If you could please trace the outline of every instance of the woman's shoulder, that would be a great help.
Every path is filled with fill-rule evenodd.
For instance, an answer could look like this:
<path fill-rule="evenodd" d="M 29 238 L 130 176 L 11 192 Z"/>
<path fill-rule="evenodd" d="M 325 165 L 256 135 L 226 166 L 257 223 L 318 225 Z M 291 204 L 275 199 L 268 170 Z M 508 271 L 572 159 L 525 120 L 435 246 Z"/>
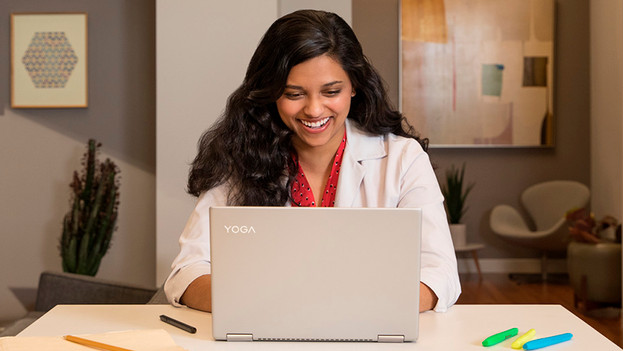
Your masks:
<path fill-rule="evenodd" d="M 229 186 L 227 183 L 223 183 L 201 193 L 197 201 L 197 207 L 227 206 L 228 200 Z"/>
<path fill-rule="evenodd" d="M 380 160 L 386 157 L 397 162 L 404 163 L 411 163 L 418 159 L 423 157 L 428 158 L 427 154 L 423 149 L 420 143 L 414 138 L 400 136 L 392 133 L 377 135 L 363 130 L 355 123 L 351 123 L 347 132 L 347 142 L 351 147 L 349 151 L 358 161 L 369 160 Z"/>
<path fill-rule="evenodd" d="M 357 121 L 351 121 L 347 120 L 348 132 L 348 139 L 356 138 L 363 143 L 380 143 L 387 144 L 388 148 L 414 150 L 412 151 L 424 152 L 421 144 L 415 138 L 400 136 L 392 133 L 378 134 L 373 134 L 363 129 Z"/>
<path fill-rule="evenodd" d="M 421 153 L 425 153 L 423 148 L 419 141 L 414 138 L 401 136 L 391 133 L 389 133 L 384 136 L 389 146 L 394 148 L 409 151 Z"/>

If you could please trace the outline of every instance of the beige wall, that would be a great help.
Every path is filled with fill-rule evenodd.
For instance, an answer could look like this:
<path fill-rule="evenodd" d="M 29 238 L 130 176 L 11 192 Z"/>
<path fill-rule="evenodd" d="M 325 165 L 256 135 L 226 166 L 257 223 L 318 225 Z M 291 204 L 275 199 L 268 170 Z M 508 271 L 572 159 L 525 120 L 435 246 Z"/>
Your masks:
<path fill-rule="evenodd" d="M 156 220 L 157 246 L 156 281 L 163 283 L 170 271 L 171 263 L 179 251 L 178 240 L 196 200 L 185 192 L 189 166 L 196 153 L 196 145 L 201 133 L 215 121 L 224 108 L 227 97 L 242 81 L 248 62 L 262 34 L 277 17 L 277 0 L 265 0 L 248 2 L 191 0 L 182 2 L 167 0 L 157 0 L 157 10 L 157 181 L 156 198 L 157 216 Z"/>
<path fill-rule="evenodd" d="M 352 4 L 351 0 L 277 0 L 278 6 L 278 17 L 282 16 L 300 9 L 316 9 L 333 12 L 339 14 L 347 23 L 351 24 L 352 20 Z"/>
<path fill-rule="evenodd" d="M 622 221 L 622 191 L 622 161 L 623 157 L 622 148 L 623 141 L 622 136 L 622 102 L 622 67 L 623 63 L 622 50 L 622 1 L 604 0 L 591 0 L 590 17 L 591 82 L 591 170 L 592 208 L 598 218 L 607 215 L 612 215 Z"/>
<path fill-rule="evenodd" d="M 40 273 L 44 270 L 62 270 L 57 246 L 61 233 L 63 215 L 69 210 L 69 184 L 74 170 L 78 169 L 87 140 L 92 137 L 103 143 L 101 158 L 111 157 L 121 169 L 121 193 L 118 226 L 109 252 L 103 259 L 98 277 L 154 287 L 155 176 L 154 73 L 154 6 L 151 0 L 66 1 L 56 0 L 2 0 L 0 4 L 0 52 L 0 145 L 0 322 L 20 317 L 26 312 L 15 293 L 28 304 L 32 304 Z M 9 20 L 11 12 L 38 12 L 42 11 L 83 11 L 89 13 L 89 107 L 85 109 L 10 109 L 9 88 Z"/>

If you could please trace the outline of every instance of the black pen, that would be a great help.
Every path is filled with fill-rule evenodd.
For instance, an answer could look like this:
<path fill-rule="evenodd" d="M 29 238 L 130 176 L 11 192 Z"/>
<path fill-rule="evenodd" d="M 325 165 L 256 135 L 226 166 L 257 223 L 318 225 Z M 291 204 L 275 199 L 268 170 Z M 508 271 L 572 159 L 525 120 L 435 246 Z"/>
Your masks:
<path fill-rule="evenodd" d="M 192 333 L 196 333 L 197 329 L 194 327 L 177 320 L 165 315 L 160 315 L 160 317 L 161 321 L 181 329 L 187 332 Z"/>

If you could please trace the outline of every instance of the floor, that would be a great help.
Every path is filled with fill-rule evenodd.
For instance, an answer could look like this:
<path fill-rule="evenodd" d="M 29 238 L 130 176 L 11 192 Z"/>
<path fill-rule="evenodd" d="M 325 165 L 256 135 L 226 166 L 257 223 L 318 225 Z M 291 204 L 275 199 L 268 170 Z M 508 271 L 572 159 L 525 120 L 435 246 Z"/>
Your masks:
<path fill-rule="evenodd" d="M 482 281 L 477 274 L 461 274 L 462 294 L 457 303 L 462 304 L 560 304 L 590 325 L 621 348 L 623 344 L 622 323 L 622 310 L 614 308 L 594 308 L 583 313 L 574 307 L 574 294 L 571 286 L 562 282 L 548 283 L 520 283 L 513 281 L 505 274 L 484 274 Z"/>

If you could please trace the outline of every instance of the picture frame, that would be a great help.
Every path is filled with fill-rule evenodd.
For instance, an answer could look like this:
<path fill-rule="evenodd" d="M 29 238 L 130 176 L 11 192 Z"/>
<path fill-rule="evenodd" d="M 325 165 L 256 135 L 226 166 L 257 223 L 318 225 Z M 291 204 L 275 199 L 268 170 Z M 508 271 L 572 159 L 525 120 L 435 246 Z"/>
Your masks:
<path fill-rule="evenodd" d="M 57 13 L 11 13 L 11 108 L 88 108 L 88 13 L 79 12 Z"/>
<path fill-rule="evenodd" d="M 554 147 L 555 123 L 554 102 L 555 0 L 411 0 L 399 0 L 400 45 L 399 106 L 409 122 L 428 138 L 432 147 Z"/>

